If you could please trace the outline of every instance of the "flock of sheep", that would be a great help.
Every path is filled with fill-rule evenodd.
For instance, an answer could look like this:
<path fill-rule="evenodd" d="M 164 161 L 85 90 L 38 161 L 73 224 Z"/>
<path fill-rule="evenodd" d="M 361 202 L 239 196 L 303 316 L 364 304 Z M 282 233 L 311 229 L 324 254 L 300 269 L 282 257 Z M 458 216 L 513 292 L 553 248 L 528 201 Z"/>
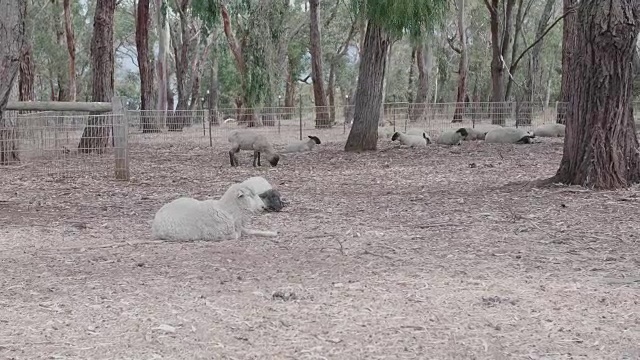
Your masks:
<path fill-rule="evenodd" d="M 219 200 L 201 200 L 185 197 L 176 199 L 162 206 L 155 215 L 152 225 L 152 237 L 163 240 L 186 241 L 206 240 L 215 241 L 231 239 L 238 239 L 243 235 L 253 235 L 267 237 L 276 237 L 278 232 L 252 229 L 247 226 L 251 216 L 267 211 L 280 211 L 288 204 L 264 177 L 252 177 L 242 182 L 231 185 Z M 560 124 L 546 124 L 537 128 L 531 133 L 515 128 L 506 128 L 495 125 L 488 125 L 471 128 L 466 127 L 444 131 L 436 139 L 436 144 L 453 145 L 460 145 L 463 140 L 483 140 L 490 143 L 530 144 L 535 137 L 564 137 L 565 127 Z M 253 151 L 253 166 L 261 166 L 260 159 L 262 153 L 271 166 L 277 166 L 280 156 L 265 135 L 249 130 L 237 130 L 230 133 L 228 140 L 231 144 L 229 154 L 231 167 L 240 165 L 236 155 L 240 150 Z M 432 143 L 430 136 L 424 131 L 412 129 L 406 133 L 396 132 L 390 133 L 384 128 L 379 128 L 379 138 L 391 137 L 391 141 L 397 141 L 410 147 L 426 146 Z M 321 142 L 317 136 L 308 136 L 308 140 L 288 144 L 279 154 L 310 151 Z"/>

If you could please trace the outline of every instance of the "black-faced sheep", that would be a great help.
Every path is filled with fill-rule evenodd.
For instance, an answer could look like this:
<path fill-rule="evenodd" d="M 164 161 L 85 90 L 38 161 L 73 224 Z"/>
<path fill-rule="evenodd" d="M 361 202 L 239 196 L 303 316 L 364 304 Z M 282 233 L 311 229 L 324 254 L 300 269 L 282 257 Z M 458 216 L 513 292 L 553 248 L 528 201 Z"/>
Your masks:
<path fill-rule="evenodd" d="M 232 145 L 229 153 L 231 166 L 238 166 L 239 162 L 236 155 L 241 150 L 254 150 L 253 162 L 253 166 L 256 167 L 256 159 L 258 166 L 261 166 L 260 159 L 260 154 L 264 153 L 271 166 L 276 166 L 280 158 L 271 144 L 264 135 L 248 130 L 237 130 L 230 133 L 228 140 Z"/>
<path fill-rule="evenodd" d="M 320 145 L 321 143 L 320 139 L 315 136 L 308 136 L 309 139 L 289 144 L 285 148 L 281 153 L 287 153 L 302 152 L 311 151 L 315 145 Z"/>
<path fill-rule="evenodd" d="M 468 131 L 464 128 L 460 128 L 456 130 L 445 130 L 437 139 L 435 143 L 445 145 L 460 145 L 463 140 L 469 135 Z"/>
<path fill-rule="evenodd" d="M 263 212 L 265 207 L 263 200 L 250 188 L 240 184 L 233 184 L 219 200 L 208 200 L 200 201 L 196 199 L 183 197 L 172 201 L 161 207 L 155 215 L 152 225 L 152 236 L 157 239 L 179 241 L 195 241 L 199 240 L 218 241 L 229 239 L 238 239 L 243 235 L 253 235 L 269 237 L 277 237 L 277 232 L 250 229 L 245 227 L 251 215 Z"/>
<path fill-rule="evenodd" d="M 524 144 L 532 144 L 532 139 L 536 136 L 531 135 L 527 132 L 521 129 L 517 128 L 500 128 L 492 130 L 486 134 L 485 142 L 490 143 L 501 143 Z"/>
<path fill-rule="evenodd" d="M 410 135 L 404 134 L 400 132 L 395 132 L 390 140 L 394 141 L 398 139 L 401 144 L 406 145 L 410 147 L 422 147 L 426 146 L 432 142 L 423 131 L 422 136 L 414 135 Z"/>
<path fill-rule="evenodd" d="M 545 124 L 538 127 L 534 130 L 533 134 L 537 137 L 565 137 L 565 125 L 562 124 L 552 123 L 549 124 Z"/>
<path fill-rule="evenodd" d="M 265 211 L 280 212 L 288 203 L 283 199 L 278 191 L 272 187 L 272 186 L 265 178 L 259 176 L 251 177 L 239 184 L 250 188 L 257 194 L 258 194 L 263 201 L 265 205 Z"/>

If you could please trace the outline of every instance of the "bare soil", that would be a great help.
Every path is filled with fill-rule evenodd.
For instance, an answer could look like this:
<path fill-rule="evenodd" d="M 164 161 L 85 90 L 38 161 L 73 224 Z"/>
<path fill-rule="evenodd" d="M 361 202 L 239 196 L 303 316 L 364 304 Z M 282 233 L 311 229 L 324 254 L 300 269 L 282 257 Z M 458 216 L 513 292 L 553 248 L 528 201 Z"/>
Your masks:
<path fill-rule="evenodd" d="M 557 139 L 527 146 L 464 143 L 461 147 L 430 146 L 424 149 L 406 149 L 381 139 L 378 153 L 343 153 L 343 142 L 325 142 L 311 153 L 287 155 L 277 167 L 252 168 L 249 151 L 240 153 L 241 167 L 230 169 L 225 145 L 132 144 L 132 181 L 122 183 L 102 174 L 75 175 L 60 182 L 32 175 L 30 166 L 0 172 L 0 358 L 13 359 L 504 359 L 640 359 L 640 267 L 639 244 L 640 188 L 602 193 L 566 186 L 541 189 L 526 187 L 528 181 L 553 176 L 562 155 L 562 141 Z M 230 184 L 254 175 L 264 175 L 291 203 L 283 212 L 256 217 L 253 227 L 280 231 L 275 240 L 247 236 L 239 241 L 180 243 L 151 240 L 150 223 L 159 206 L 179 196 L 219 197 Z"/>

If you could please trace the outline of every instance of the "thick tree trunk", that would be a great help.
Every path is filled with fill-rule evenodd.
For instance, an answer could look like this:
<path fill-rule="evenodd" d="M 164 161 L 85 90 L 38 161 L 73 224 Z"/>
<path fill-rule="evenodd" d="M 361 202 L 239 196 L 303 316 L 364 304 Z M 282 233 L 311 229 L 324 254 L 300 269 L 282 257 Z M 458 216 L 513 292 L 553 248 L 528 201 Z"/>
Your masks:
<path fill-rule="evenodd" d="M 219 89 L 218 57 L 218 53 L 214 53 L 212 58 L 211 69 L 211 78 L 209 98 L 208 97 L 209 120 L 212 125 L 219 125 L 218 111 Z"/>
<path fill-rule="evenodd" d="M 345 151 L 357 151 L 376 150 L 378 134 L 377 129 L 379 121 L 383 82 L 385 76 L 387 53 L 390 41 L 389 37 L 379 25 L 369 22 L 367 26 L 363 49 L 363 54 L 359 66 L 359 73 L 355 98 L 355 111 L 353 125 L 350 131 L 345 147 Z"/>
<path fill-rule="evenodd" d="M 418 84 L 413 106 L 411 107 L 410 118 L 411 122 L 417 121 L 421 118 L 427 106 L 428 96 L 429 69 L 427 69 L 427 64 L 425 44 L 426 40 L 420 40 L 420 42 L 415 49 L 415 56 L 417 64 L 418 76 Z"/>
<path fill-rule="evenodd" d="M 156 14 L 156 21 L 158 41 L 158 54 L 155 67 L 157 80 L 156 85 L 157 86 L 156 107 L 159 113 L 159 124 L 164 124 L 168 122 L 167 116 L 167 112 L 169 109 L 169 100 L 167 96 L 169 90 L 168 85 L 167 55 L 169 39 L 169 31 L 166 14 L 166 9 L 167 5 L 164 0 L 155 0 Z"/>
<path fill-rule="evenodd" d="M 53 7 L 53 18 L 55 34 L 55 42 L 60 52 L 59 54 L 59 58 L 53 61 L 57 62 L 53 67 L 55 73 L 57 86 L 56 101 L 68 101 L 69 95 L 68 63 L 69 59 L 65 57 L 63 61 L 62 49 L 66 48 L 65 30 L 64 21 L 64 10 L 59 0 L 55 0 Z M 63 70 L 61 60 L 67 66 L 67 70 Z"/>
<path fill-rule="evenodd" d="M 512 19 L 512 11 L 516 0 L 506 0 L 506 8 L 504 16 L 505 22 L 503 25 L 502 37 L 501 39 L 500 19 L 501 15 L 499 11 L 499 0 L 491 0 L 491 3 L 486 2 L 490 15 L 490 28 L 491 36 L 492 58 L 491 65 L 492 93 L 491 100 L 493 104 L 491 117 L 493 124 L 501 125 L 505 125 L 506 110 L 504 104 L 505 85 L 504 78 L 504 65 L 503 60 L 508 51 L 511 40 L 510 36 Z"/>
<path fill-rule="evenodd" d="M 25 38 L 26 1 L 20 0 L 0 0 L 0 45 L 0 90 L 0 165 L 6 165 L 19 162 L 17 131 L 16 130 L 14 124 L 9 123 L 4 115 L 7 103 L 17 80 L 20 68 L 22 54 L 24 50 Z"/>
<path fill-rule="evenodd" d="M 68 84 L 69 101 L 76 101 L 76 96 L 77 92 L 76 85 L 76 73 L 75 69 L 76 59 L 75 38 L 73 26 L 73 22 L 70 3 L 70 0 L 63 0 L 63 6 L 65 30 L 67 50 L 69 55 Z"/>
<path fill-rule="evenodd" d="M 25 30 L 23 51 L 20 58 L 19 85 L 19 101 L 34 101 L 35 99 L 34 81 L 35 77 L 35 68 L 33 58 L 33 24 L 27 16 L 25 19 Z M 26 13 L 27 15 L 31 9 L 27 8 Z M 28 7 L 28 4 L 24 5 Z"/>
<path fill-rule="evenodd" d="M 463 121 L 463 117 L 465 106 L 465 98 L 467 94 L 467 84 L 468 60 L 465 19 L 465 0 L 458 0 L 458 35 L 460 44 L 459 45 L 460 55 L 458 67 L 458 79 L 456 101 L 456 107 L 452 122 L 454 123 Z"/>
<path fill-rule="evenodd" d="M 582 1 L 578 12 L 575 54 L 585 54 L 574 58 L 570 65 L 571 71 L 580 75 L 572 79 L 572 89 L 565 89 L 569 94 L 563 159 L 556 175 L 551 181 L 602 189 L 615 189 L 629 186 L 640 181 L 640 151 L 633 118 L 632 87 L 633 58 L 638 34 L 640 30 L 640 2 L 633 0 L 605 0 L 601 1 Z"/>
<path fill-rule="evenodd" d="M 149 55 L 149 29 L 151 25 L 150 12 L 150 0 L 138 0 L 136 11 L 136 31 L 135 35 L 140 81 L 141 110 L 142 130 L 143 133 L 151 133 L 160 132 L 159 127 L 150 111 L 154 108 L 152 103 L 153 93 L 153 72 Z"/>
<path fill-rule="evenodd" d="M 511 46 L 511 54 L 509 59 L 505 58 L 505 62 L 510 64 L 508 69 L 506 85 L 504 98 L 507 102 L 511 97 L 511 92 L 513 85 L 514 80 L 513 78 L 517 65 L 515 61 L 517 57 L 518 43 L 518 39 L 520 35 L 523 25 L 529 9 L 524 7 L 524 0 L 518 0 L 518 10 L 516 14 L 516 18 L 514 31 L 513 38 L 513 42 Z M 527 5 L 530 6 L 531 2 Z"/>
<path fill-rule="evenodd" d="M 413 104 L 414 96 L 414 91 L 413 86 L 415 74 L 415 66 L 417 51 L 417 45 L 412 46 L 411 57 L 411 63 L 409 71 L 408 81 L 407 100 L 408 104 Z"/>
<path fill-rule="evenodd" d="M 540 61 L 540 57 L 542 52 L 544 40 L 541 40 L 532 48 L 531 52 L 529 68 L 526 75 L 524 100 L 526 108 L 524 113 L 518 119 L 520 125 L 531 125 L 533 118 L 533 107 L 535 103 L 535 96 L 539 94 L 541 86 Z M 547 0 L 541 16 L 538 22 L 535 37 L 537 39 L 542 37 L 547 27 L 552 15 L 553 8 L 555 4 L 556 0 Z"/>
<path fill-rule="evenodd" d="M 573 90 L 573 77 L 574 71 L 571 67 L 577 45 L 576 41 L 577 12 L 567 14 L 568 11 L 579 3 L 579 0 L 563 0 L 563 10 L 566 15 L 563 20 L 562 58 L 561 99 L 556 118 L 557 123 L 565 124 L 565 115 L 567 108 L 569 99 Z"/>
<path fill-rule="evenodd" d="M 332 61 L 330 64 L 328 84 L 327 95 L 329 106 L 330 123 L 334 125 L 336 120 L 335 97 L 335 72 L 336 64 Z"/>
<path fill-rule="evenodd" d="M 320 25 L 319 22 L 319 0 L 310 0 L 310 44 L 311 66 L 311 73 L 313 84 L 313 88 L 316 116 L 316 128 L 324 128 L 331 127 L 331 123 L 327 105 L 323 74 Z"/>
<path fill-rule="evenodd" d="M 92 102 L 111 102 L 113 97 L 114 85 L 114 16 L 116 5 L 116 0 L 98 0 L 96 5 L 91 46 L 92 84 Z M 78 146 L 78 150 L 85 153 L 96 152 L 101 153 L 109 144 L 110 125 L 107 116 L 90 116 Z"/>
<path fill-rule="evenodd" d="M 290 119 L 292 118 L 295 105 L 296 85 L 296 79 L 294 78 L 292 62 L 291 58 L 289 58 L 289 65 L 287 73 L 287 77 L 285 91 L 284 105 L 285 109 L 284 110 L 283 119 Z"/>

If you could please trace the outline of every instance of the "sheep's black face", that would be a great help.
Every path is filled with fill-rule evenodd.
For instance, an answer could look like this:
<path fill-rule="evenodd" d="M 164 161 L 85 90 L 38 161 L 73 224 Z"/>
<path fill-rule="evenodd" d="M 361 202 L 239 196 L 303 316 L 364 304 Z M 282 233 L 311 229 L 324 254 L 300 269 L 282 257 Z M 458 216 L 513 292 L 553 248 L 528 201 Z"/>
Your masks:
<path fill-rule="evenodd" d="M 459 133 L 462 137 L 466 138 L 469 134 L 469 133 L 465 128 L 461 128 L 457 130 L 456 133 Z"/>
<path fill-rule="evenodd" d="M 399 133 L 397 132 L 395 132 L 392 137 L 391 140 L 394 141 L 397 139 L 398 139 L 399 135 Z"/>
<path fill-rule="evenodd" d="M 515 143 L 517 144 L 531 144 L 532 142 L 532 136 L 525 136 L 523 137 Z"/>
<path fill-rule="evenodd" d="M 264 192 L 259 195 L 265 205 L 265 210 L 272 212 L 279 212 L 284 208 L 286 204 L 282 199 L 278 191 L 274 189 L 271 189 Z"/>
<path fill-rule="evenodd" d="M 269 162 L 273 167 L 277 166 L 278 163 L 280 158 L 279 155 L 275 154 L 274 156 L 269 159 Z"/>
<path fill-rule="evenodd" d="M 314 140 L 315 144 L 319 144 L 317 145 L 321 144 L 321 142 L 319 138 L 315 136 L 307 136 L 311 139 Z"/>

